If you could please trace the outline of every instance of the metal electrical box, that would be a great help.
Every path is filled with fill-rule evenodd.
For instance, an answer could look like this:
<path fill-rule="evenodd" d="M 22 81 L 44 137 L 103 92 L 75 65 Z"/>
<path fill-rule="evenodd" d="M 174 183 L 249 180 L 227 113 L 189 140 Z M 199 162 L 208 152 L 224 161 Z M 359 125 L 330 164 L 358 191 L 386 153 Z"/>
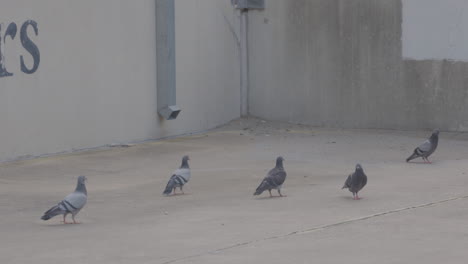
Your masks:
<path fill-rule="evenodd" d="M 234 8 L 241 9 L 265 9 L 265 0 L 231 0 L 232 5 L 236 7 Z"/>

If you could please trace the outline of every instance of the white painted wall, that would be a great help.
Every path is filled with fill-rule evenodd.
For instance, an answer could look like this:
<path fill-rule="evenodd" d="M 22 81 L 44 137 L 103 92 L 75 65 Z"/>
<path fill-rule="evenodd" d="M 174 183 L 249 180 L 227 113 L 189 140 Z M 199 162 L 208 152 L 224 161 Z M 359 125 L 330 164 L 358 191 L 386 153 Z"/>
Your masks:
<path fill-rule="evenodd" d="M 217 126 L 240 116 L 240 73 L 238 45 L 236 39 L 238 33 L 234 33 L 230 30 L 239 31 L 239 19 L 229 1 L 209 0 L 175 0 L 176 34 L 176 71 L 177 103 L 183 110 L 178 118 L 182 125 L 175 131 L 178 134 L 188 130 L 200 131 Z"/>
<path fill-rule="evenodd" d="M 448 59 L 463 61 L 468 61 L 468 28 L 468 0 L 403 0 L 402 49 L 404 58 L 420 60 L 435 59 L 441 60 Z"/>
<path fill-rule="evenodd" d="M 20 26 L 27 18 L 38 22 L 39 35 L 31 37 L 40 49 L 41 59 L 38 71 L 31 75 L 21 73 L 19 65 L 19 55 L 24 55 L 30 63 L 30 57 L 21 46 L 18 34 L 14 41 L 7 39 L 5 53 L 8 70 L 15 76 L 0 78 L 0 161 L 30 156 L 95 147 L 109 144 L 141 141 L 208 129 L 226 122 L 239 116 L 239 69 L 237 45 L 223 15 L 235 25 L 236 17 L 229 3 L 214 0 L 176 1 L 176 38 L 177 104 L 183 109 L 177 120 L 169 121 L 159 120 L 156 109 L 155 8 L 154 0 L 129 1 L 125 0 L 40 0 L 4 0 L 0 5 L 0 21 L 3 31 L 10 22 L 15 22 Z"/>

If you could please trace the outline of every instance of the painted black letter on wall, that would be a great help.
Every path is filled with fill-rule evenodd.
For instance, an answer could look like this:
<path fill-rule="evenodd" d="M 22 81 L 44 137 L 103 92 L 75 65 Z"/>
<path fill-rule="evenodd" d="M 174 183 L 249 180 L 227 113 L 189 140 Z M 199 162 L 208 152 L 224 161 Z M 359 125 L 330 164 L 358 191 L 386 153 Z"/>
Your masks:
<path fill-rule="evenodd" d="M 33 59 L 33 67 L 30 69 L 27 68 L 24 62 L 24 59 L 22 55 L 20 57 L 21 66 L 21 70 L 25 73 L 30 74 L 34 73 L 37 69 L 39 65 L 40 61 L 40 53 L 38 47 L 31 40 L 28 36 L 27 33 L 27 29 L 30 24 L 33 28 L 36 35 L 37 37 L 38 33 L 38 29 L 37 24 L 36 22 L 32 20 L 27 20 L 22 26 L 20 31 L 20 35 L 22 46 L 32 55 Z"/>
<path fill-rule="evenodd" d="M 6 70 L 4 54 L 3 52 L 4 46 L 6 42 L 7 36 L 10 36 L 12 40 L 15 38 L 17 31 L 17 27 L 15 23 L 10 23 L 8 26 L 4 36 L 3 37 L 3 47 L 2 44 L 1 27 L 1 23 L 0 26 L 0 77 L 12 76 L 13 74 L 11 73 Z"/>
<path fill-rule="evenodd" d="M 1 29 L 2 25 L 1 23 L 0 26 L 0 77 L 8 76 L 7 73 L 6 68 L 5 70 L 4 59 L 3 50 Z"/>

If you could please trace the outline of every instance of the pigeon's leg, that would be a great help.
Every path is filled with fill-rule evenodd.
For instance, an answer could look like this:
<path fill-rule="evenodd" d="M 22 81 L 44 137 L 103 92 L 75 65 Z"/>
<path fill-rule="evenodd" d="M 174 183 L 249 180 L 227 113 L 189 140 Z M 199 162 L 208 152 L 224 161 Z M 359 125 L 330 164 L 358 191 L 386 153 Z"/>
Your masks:
<path fill-rule="evenodd" d="M 429 161 L 428 157 L 422 157 L 425 163 L 427 163 L 431 164 L 431 161 Z"/>
<path fill-rule="evenodd" d="M 66 218 L 67 214 L 64 214 L 63 217 L 63 222 L 64 224 L 68 224 L 68 222 L 66 222 Z"/>
<path fill-rule="evenodd" d="M 269 191 L 270 197 L 273 197 L 271 193 L 271 189 L 267 190 Z"/>
<path fill-rule="evenodd" d="M 75 216 L 73 213 L 72 216 L 73 224 L 79 224 L 79 222 L 75 221 Z"/>
<path fill-rule="evenodd" d="M 173 195 L 177 194 L 176 193 L 176 188 L 174 186 L 173 191 Z"/>
<path fill-rule="evenodd" d="M 277 190 L 280 196 L 281 197 L 285 197 L 287 195 L 282 195 L 280 189 Z"/>
<path fill-rule="evenodd" d="M 182 193 L 183 194 L 184 194 L 183 190 L 183 186 L 181 184 L 180 189 Z"/>

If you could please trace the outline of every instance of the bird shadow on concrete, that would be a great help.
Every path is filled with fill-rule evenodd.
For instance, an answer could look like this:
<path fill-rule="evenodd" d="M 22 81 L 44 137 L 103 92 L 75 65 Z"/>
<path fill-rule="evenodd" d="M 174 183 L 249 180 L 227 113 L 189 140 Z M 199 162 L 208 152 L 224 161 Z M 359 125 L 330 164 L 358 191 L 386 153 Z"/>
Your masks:
<path fill-rule="evenodd" d="M 163 197 L 176 197 L 185 196 L 189 196 L 193 194 L 191 193 L 182 193 L 184 194 L 180 193 L 176 193 L 176 194 L 167 195 L 163 195 Z"/>
<path fill-rule="evenodd" d="M 271 196 L 257 197 L 253 199 L 257 200 L 265 200 L 274 199 L 281 198 L 285 198 L 288 196 L 284 195 L 282 197 L 280 196 L 275 196 L 269 197 Z"/>
<path fill-rule="evenodd" d="M 429 163 L 422 161 L 412 161 L 410 162 L 406 162 L 409 164 L 415 164 L 424 165 L 424 164 L 428 165 L 432 165 L 436 163 L 437 162 L 431 161 L 431 163 Z"/>
<path fill-rule="evenodd" d="M 341 195 L 343 196 L 340 196 L 341 199 L 350 201 L 354 201 L 358 202 L 358 201 L 366 199 L 364 197 L 360 197 L 360 199 L 358 200 L 354 200 L 351 194 L 351 196 Z"/>
<path fill-rule="evenodd" d="M 44 226 L 56 228 L 58 227 L 71 226 L 79 226 L 83 224 L 82 222 L 77 222 L 76 224 L 72 223 L 68 223 L 64 224 L 63 222 L 58 222 L 54 223 L 49 223 L 44 225 Z"/>

